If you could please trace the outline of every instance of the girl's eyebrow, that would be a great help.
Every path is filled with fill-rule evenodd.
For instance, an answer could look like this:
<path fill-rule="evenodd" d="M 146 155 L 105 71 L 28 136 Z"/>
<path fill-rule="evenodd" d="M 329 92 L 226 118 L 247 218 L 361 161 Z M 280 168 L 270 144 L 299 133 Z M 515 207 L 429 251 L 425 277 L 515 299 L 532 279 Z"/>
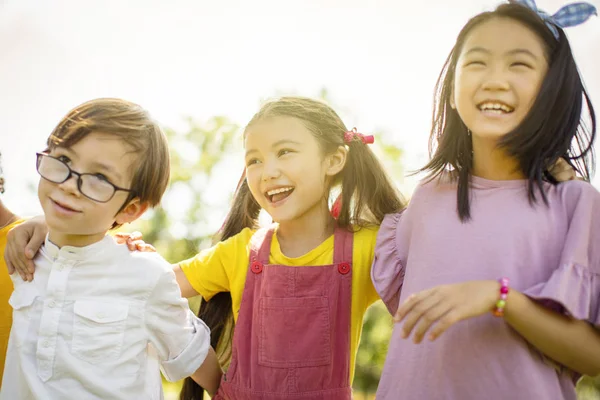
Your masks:
<path fill-rule="evenodd" d="M 301 143 L 290 139 L 282 139 L 272 144 L 271 148 L 275 148 L 285 144 L 288 144 L 301 145 Z M 246 157 L 251 154 L 256 153 L 259 151 L 255 149 L 250 149 L 246 151 L 245 156 Z"/>
<path fill-rule="evenodd" d="M 301 143 L 295 141 L 290 139 L 283 139 L 273 143 L 272 148 L 274 148 L 280 146 L 284 144 L 291 144 L 300 145 Z"/>
<path fill-rule="evenodd" d="M 536 60 L 538 60 L 538 58 L 534 53 L 527 49 L 524 49 L 518 48 L 507 52 L 506 54 L 509 55 L 515 55 L 522 54 L 527 55 L 532 58 Z"/>

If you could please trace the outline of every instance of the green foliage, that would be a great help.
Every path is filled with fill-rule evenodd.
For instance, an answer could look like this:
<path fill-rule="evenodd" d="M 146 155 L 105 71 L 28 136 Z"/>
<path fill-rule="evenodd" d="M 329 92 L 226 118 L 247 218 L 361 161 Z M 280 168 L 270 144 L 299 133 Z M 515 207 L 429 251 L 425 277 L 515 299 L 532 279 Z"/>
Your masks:
<path fill-rule="evenodd" d="M 355 377 L 353 386 L 356 391 L 364 393 L 374 393 L 377 387 L 387 352 L 388 344 L 392 329 L 392 320 L 383 302 L 379 301 L 368 309 L 363 322 L 363 330 L 356 360 L 356 366 Z"/>
<path fill-rule="evenodd" d="M 211 229 L 208 219 L 215 211 L 225 216 L 231 196 L 237 182 L 232 180 L 227 191 L 221 194 L 224 200 L 219 206 L 209 205 L 207 187 L 216 179 L 220 179 L 219 169 L 230 160 L 231 156 L 241 151 L 241 143 L 236 140 L 240 127 L 225 117 L 218 116 L 210 119 L 204 124 L 191 119 L 187 119 L 188 129 L 184 132 L 176 132 L 171 129 L 165 129 L 171 151 L 171 181 L 162 203 L 169 203 L 148 213 L 146 217 L 137 221 L 131 228 L 143 232 L 145 241 L 154 245 L 159 253 L 169 261 L 174 263 L 194 256 L 200 249 L 208 246 L 216 229 Z"/>

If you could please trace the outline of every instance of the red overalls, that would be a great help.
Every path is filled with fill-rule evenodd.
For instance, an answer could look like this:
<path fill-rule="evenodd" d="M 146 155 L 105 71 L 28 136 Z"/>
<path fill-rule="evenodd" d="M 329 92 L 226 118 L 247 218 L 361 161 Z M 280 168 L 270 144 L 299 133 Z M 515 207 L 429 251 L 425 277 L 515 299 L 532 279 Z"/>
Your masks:
<path fill-rule="evenodd" d="M 353 234 L 344 229 L 336 228 L 334 236 L 334 256 L 332 265 L 318 266 L 289 266 L 268 264 L 272 237 L 275 228 L 257 230 L 251 240 L 249 270 L 247 276 L 238 318 L 234 332 L 231 364 L 221 383 L 215 400 L 299 399 L 346 400 L 352 398 L 350 382 L 350 328 Z"/>

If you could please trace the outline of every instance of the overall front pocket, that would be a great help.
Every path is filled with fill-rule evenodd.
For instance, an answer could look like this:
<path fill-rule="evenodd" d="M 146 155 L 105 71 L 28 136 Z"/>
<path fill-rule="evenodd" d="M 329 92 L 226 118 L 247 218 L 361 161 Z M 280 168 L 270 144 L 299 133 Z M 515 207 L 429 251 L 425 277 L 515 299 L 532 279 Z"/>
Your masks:
<path fill-rule="evenodd" d="M 74 303 L 74 321 L 71 351 L 73 355 L 83 360 L 93 363 L 103 361 L 109 361 L 117 359 L 121 353 L 128 312 L 128 306 L 126 305 L 85 300 L 79 300 Z"/>
<path fill-rule="evenodd" d="M 266 297 L 259 300 L 259 333 L 258 344 L 259 348 L 258 363 L 264 366 L 282 368 L 312 367 L 330 365 L 332 356 L 331 343 L 331 336 L 328 297 L 272 298 Z"/>

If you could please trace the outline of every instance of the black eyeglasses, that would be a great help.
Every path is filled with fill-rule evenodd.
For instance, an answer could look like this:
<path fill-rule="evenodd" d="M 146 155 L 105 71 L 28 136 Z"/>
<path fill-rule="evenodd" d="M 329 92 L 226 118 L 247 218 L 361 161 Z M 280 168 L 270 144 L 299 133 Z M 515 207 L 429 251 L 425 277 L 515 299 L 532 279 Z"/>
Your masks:
<path fill-rule="evenodd" d="M 123 191 L 133 193 L 132 190 L 119 187 L 113 184 L 103 176 L 98 174 L 84 173 L 79 173 L 71 169 L 64 161 L 44 153 L 36 153 L 37 157 L 37 170 L 41 177 L 53 183 L 60 184 L 65 182 L 70 179 L 74 174 L 77 178 L 77 187 L 81 194 L 90 199 L 101 203 L 105 203 L 111 200 L 117 191 Z"/>

